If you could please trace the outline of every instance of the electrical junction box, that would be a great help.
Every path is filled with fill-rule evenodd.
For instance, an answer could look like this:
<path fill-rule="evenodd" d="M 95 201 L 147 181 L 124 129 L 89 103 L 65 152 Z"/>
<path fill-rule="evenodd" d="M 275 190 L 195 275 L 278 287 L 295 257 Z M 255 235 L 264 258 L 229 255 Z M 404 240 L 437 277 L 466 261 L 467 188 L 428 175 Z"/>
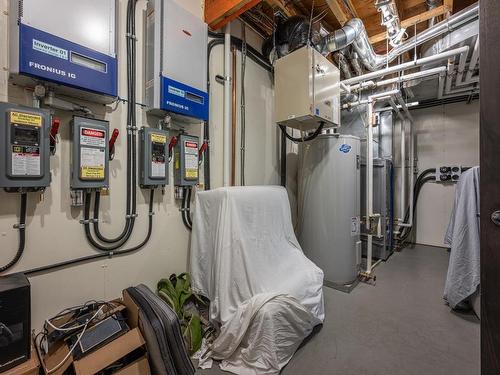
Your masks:
<path fill-rule="evenodd" d="M 6 103 L 0 103 L 0 187 L 13 190 L 24 189 L 42 189 L 50 185 L 51 180 L 50 171 L 50 113 L 46 110 L 39 109 Z"/>
<path fill-rule="evenodd" d="M 146 66 L 145 101 L 152 114 L 163 116 L 166 111 L 179 121 L 188 123 L 204 121 L 208 119 L 209 101 L 207 90 L 207 26 L 203 21 L 186 10 L 174 0 L 149 0 L 147 9 L 146 30 Z"/>
<path fill-rule="evenodd" d="M 10 67 L 12 81 L 23 86 L 32 86 L 41 81 L 49 82 L 49 87 L 62 94 L 100 102 L 111 102 L 117 95 L 116 23 L 116 0 L 10 0 Z"/>
<path fill-rule="evenodd" d="M 199 137 L 184 134 L 180 134 L 174 150 L 174 186 L 193 186 L 197 184 L 199 179 Z"/>
<path fill-rule="evenodd" d="M 168 131 L 144 127 L 139 130 L 140 140 L 140 161 L 139 165 L 140 169 L 140 186 L 144 188 L 150 187 L 163 186 L 168 185 L 168 146 L 167 142 L 168 138 Z"/>
<path fill-rule="evenodd" d="M 71 125 L 71 136 L 72 140 L 70 188 L 74 190 L 83 189 L 99 189 L 109 187 L 109 148 L 108 144 L 109 132 L 109 123 L 106 121 L 74 116 Z"/>
<path fill-rule="evenodd" d="M 325 122 L 325 127 L 331 127 L 340 126 L 340 73 L 338 68 L 320 53 L 311 47 L 305 46 L 277 60 L 275 66 L 275 122 L 279 125 L 283 125 L 304 131 L 315 130 L 321 122 Z"/>
<path fill-rule="evenodd" d="M 446 183 L 447 182 L 458 182 L 462 173 L 462 167 L 457 165 L 453 165 L 449 166 L 440 166 L 436 167 L 436 182 Z"/>

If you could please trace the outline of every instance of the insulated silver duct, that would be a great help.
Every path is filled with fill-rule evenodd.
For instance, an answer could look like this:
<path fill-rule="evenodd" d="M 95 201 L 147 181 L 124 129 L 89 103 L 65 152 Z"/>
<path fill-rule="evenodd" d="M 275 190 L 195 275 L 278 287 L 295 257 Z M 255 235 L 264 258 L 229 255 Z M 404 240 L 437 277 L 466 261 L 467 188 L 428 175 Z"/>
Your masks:
<path fill-rule="evenodd" d="M 324 38 L 320 45 L 320 50 L 324 54 L 338 50 L 352 44 L 355 51 L 358 55 L 359 59 L 368 70 L 373 71 L 378 70 L 394 60 L 402 54 L 428 41 L 444 34 L 452 31 L 463 25 L 476 19 L 479 17 L 479 4 L 477 3 L 457 13 L 448 19 L 438 23 L 432 27 L 409 39 L 397 47 L 393 48 L 387 55 L 382 55 L 376 54 L 369 40 L 369 38 L 363 23 L 360 19 L 354 18 L 348 21 L 342 29 L 338 30 Z"/>
<path fill-rule="evenodd" d="M 401 27 L 396 5 L 394 0 L 376 0 L 375 6 L 381 15 L 381 24 L 386 27 L 388 36 L 389 42 L 392 47 L 396 47 L 400 45 L 402 41 L 406 29 Z"/>

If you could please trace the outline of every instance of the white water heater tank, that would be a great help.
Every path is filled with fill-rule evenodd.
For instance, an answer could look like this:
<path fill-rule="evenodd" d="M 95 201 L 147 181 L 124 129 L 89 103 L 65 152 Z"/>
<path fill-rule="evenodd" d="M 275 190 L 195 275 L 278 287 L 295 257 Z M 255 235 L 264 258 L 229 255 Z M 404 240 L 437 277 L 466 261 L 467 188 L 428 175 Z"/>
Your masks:
<path fill-rule="evenodd" d="M 324 271 L 325 285 L 348 291 L 355 283 L 361 261 L 360 220 L 360 139 L 353 136 L 336 134 L 330 131 L 318 136 L 315 140 L 301 144 L 299 150 L 298 209 L 299 230 L 298 235 L 299 241 L 306 256 L 310 259 Z"/>

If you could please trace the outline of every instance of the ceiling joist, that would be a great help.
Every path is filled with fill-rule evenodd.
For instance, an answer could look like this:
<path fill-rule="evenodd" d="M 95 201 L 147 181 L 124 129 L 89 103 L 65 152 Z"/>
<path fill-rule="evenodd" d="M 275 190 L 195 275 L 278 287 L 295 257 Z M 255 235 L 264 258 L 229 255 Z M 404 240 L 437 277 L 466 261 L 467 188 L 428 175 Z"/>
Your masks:
<path fill-rule="evenodd" d="M 261 2 L 261 0 L 206 0 L 204 13 L 205 21 L 212 29 L 216 30 L 224 26 L 244 12 Z"/>
<path fill-rule="evenodd" d="M 350 11 L 342 0 L 326 0 L 326 2 L 330 9 L 333 13 L 340 25 L 343 26 L 351 17 L 352 19 L 351 13 Z"/>

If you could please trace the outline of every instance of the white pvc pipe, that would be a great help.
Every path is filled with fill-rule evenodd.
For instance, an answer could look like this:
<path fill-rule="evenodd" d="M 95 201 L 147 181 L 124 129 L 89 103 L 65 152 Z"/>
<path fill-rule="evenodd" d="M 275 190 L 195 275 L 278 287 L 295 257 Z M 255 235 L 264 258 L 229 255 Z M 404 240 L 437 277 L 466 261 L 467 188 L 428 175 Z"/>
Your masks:
<path fill-rule="evenodd" d="M 444 72 L 447 68 L 444 66 L 435 68 L 401 76 L 385 80 L 375 82 L 371 81 L 364 82 L 350 86 L 345 86 L 351 91 L 356 91 L 362 88 L 367 88 L 380 87 L 396 83 L 401 83 L 416 79 L 422 78 L 435 75 Z"/>
<path fill-rule="evenodd" d="M 409 186 L 410 190 L 410 195 L 409 199 L 410 203 L 409 221 L 405 223 L 404 218 L 406 205 L 401 204 L 402 210 L 402 214 L 399 226 L 404 227 L 413 227 L 414 197 L 414 171 L 415 167 L 414 142 L 414 121 L 402 96 L 399 92 L 396 97 L 410 123 L 410 151 L 409 160 L 410 164 L 409 168 L 410 172 L 410 182 Z M 404 176 L 406 181 L 406 171 L 402 169 L 402 177 Z M 401 196 L 404 197 L 406 190 L 401 189 Z M 401 157 L 404 159 L 404 156 Z"/>
<path fill-rule="evenodd" d="M 368 118 L 367 136 L 366 173 L 367 186 L 366 193 L 366 221 L 365 225 L 369 232 L 367 236 L 367 260 L 366 273 L 370 274 L 372 270 L 373 240 L 373 235 L 370 234 L 371 227 L 370 220 L 373 215 L 373 129 L 374 121 L 373 114 L 374 104 L 378 101 L 389 99 L 394 95 L 398 94 L 400 90 L 392 90 L 370 96 L 369 95 L 367 112 Z M 377 229 L 378 234 L 380 232 L 380 222 Z"/>
<path fill-rule="evenodd" d="M 231 88 L 232 83 L 231 64 L 231 46 L 230 23 L 228 23 L 225 28 L 224 55 L 224 74 L 225 78 L 224 85 L 224 104 L 223 127 L 223 186 L 230 186 L 230 177 L 231 167 L 230 163 L 231 159 L 230 155 L 231 153 Z"/>
<path fill-rule="evenodd" d="M 408 62 L 383 69 L 352 78 L 342 81 L 346 85 L 353 85 L 360 82 L 376 79 L 392 73 L 395 73 L 441 60 L 466 52 L 467 53 L 469 49 L 468 45 L 458 48 L 427 57 Z"/>

